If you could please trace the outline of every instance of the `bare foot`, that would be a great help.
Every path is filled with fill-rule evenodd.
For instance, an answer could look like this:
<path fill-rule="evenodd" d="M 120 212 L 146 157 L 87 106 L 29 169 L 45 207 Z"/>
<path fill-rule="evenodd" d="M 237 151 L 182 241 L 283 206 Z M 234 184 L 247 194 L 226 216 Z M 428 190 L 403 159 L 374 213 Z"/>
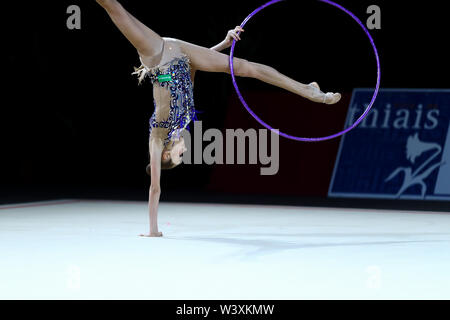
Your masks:
<path fill-rule="evenodd" d="M 138 235 L 141 237 L 161 237 L 163 236 L 162 232 L 155 232 L 157 233 L 143 234 Z"/>

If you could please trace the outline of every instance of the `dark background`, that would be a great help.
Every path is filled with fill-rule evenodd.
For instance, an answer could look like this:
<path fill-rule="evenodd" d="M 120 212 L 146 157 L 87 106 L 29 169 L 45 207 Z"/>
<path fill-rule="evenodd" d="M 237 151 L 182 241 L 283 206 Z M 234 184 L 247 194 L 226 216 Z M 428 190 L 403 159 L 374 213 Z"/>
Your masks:
<path fill-rule="evenodd" d="M 148 161 L 148 120 L 153 111 L 151 84 L 147 81 L 140 87 L 131 72 L 139 63 L 136 51 L 118 31 L 100 6 L 93 0 L 11 2 L 4 4 L 3 25 L 3 74 L 5 80 L 0 120 L 1 159 L 0 164 L 0 203 L 63 198 L 86 198 L 147 200 L 150 181 L 144 170 Z M 342 130 L 352 89 L 362 87 L 373 88 L 376 82 L 376 63 L 370 43 L 356 22 L 340 10 L 322 2 L 288 0 L 269 7 L 251 19 L 236 47 L 235 56 L 272 66 L 281 72 L 303 83 L 317 81 L 323 90 L 343 93 L 343 101 L 333 106 L 312 103 L 298 96 L 252 79 L 238 79 L 239 86 L 248 103 L 261 118 L 276 128 L 293 135 L 306 136 L 325 136 Z M 449 204 L 445 202 L 434 202 L 355 199 L 327 199 L 327 192 L 340 139 L 316 143 L 297 142 L 280 137 L 280 169 L 276 176 L 260 176 L 260 165 L 183 165 L 161 174 L 162 201 L 193 201 L 379 207 L 448 210 Z M 442 2 L 354 1 L 339 0 L 338 3 L 350 10 L 365 23 L 368 17 L 365 9 L 374 3 L 381 7 L 381 30 L 371 30 L 380 55 L 383 88 L 448 88 L 448 40 L 447 11 Z M 119 1 L 132 14 L 162 36 L 177 38 L 209 48 L 222 41 L 228 30 L 241 23 L 246 16 L 265 1 L 137 1 Z M 262 128 L 247 112 L 238 100 L 228 74 L 198 72 L 195 81 L 195 102 L 205 130 L 209 128 Z M 67 7 L 73 3 L 81 7 L 81 30 L 67 30 Z"/>

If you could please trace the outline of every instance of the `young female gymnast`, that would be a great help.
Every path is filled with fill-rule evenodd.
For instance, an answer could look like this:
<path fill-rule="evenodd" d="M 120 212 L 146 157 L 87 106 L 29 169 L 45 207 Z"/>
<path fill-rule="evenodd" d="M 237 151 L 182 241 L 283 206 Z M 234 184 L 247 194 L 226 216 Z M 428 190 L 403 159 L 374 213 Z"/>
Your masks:
<path fill-rule="evenodd" d="M 229 31 L 225 40 L 210 49 L 173 38 L 162 38 L 127 12 L 117 0 L 96 0 L 106 11 L 117 27 L 136 49 L 142 66 L 133 73 L 139 76 L 139 84 L 147 75 L 153 86 L 153 93 L 155 110 L 150 120 L 150 133 L 149 144 L 150 164 L 147 170 L 151 177 L 149 196 L 150 234 L 140 236 L 159 237 L 163 234 L 158 231 L 157 214 L 160 195 L 160 177 L 161 169 L 170 169 L 182 163 L 182 154 L 186 149 L 183 138 L 179 135 L 195 117 L 195 111 L 193 97 L 193 83 L 195 72 L 200 71 L 230 73 L 229 66 L 229 56 L 218 52 L 231 46 L 233 39 L 240 40 L 240 33 L 245 31 L 239 27 Z M 234 72 L 236 76 L 254 78 L 292 92 L 315 102 L 330 104 L 337 103 L 342 96 L 338 93 L 323 93 L 315 82 L 306 85 L 298 82 L 280 73 L 271 67 L 234 57 Z"/>

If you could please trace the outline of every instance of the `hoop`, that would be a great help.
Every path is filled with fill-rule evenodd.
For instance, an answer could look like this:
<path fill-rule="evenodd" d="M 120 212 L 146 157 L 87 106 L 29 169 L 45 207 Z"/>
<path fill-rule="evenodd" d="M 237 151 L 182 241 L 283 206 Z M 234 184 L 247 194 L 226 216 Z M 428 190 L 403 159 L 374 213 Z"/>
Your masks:
<path fill-rule="evenodd" d="M 292 136 L 273 128 L 257 116 L 249 107 L 241 94 L 235 79 L 233 59 L 236 40 L 233 40 L 229 59 L 232 81 L 237 94 L 241 102 L 247 110 L 261 125 L 274 132 L 286 138 L 298 141 L 314 142 L 328 140 L 335 138 L 344 134 L 356 127 L 366 116 L 375 102 L 379 90 L 380 82 L 380 63 L 377 49 L 375 45 L 374 41 L 369 32 L 361 21 L 351 12 L 340 5 L 328 0 L 318 0 L 321 2 L 327 3 L 343 11 L 352 17 L 361 27 L 365 32 L 370 41 L 373 48 L 377 64 L 377 83 L 371 101 L 364 112 L 352 126 L 337 133 L 332 135 L 321 137 L 313 137 L 309 138 Z M 267 7 L 278 2 L 285 1 L 283 0 L 272 0 L 253 11 L 241 24 L 242 29 L 248 21 L 257 13 Z"/>

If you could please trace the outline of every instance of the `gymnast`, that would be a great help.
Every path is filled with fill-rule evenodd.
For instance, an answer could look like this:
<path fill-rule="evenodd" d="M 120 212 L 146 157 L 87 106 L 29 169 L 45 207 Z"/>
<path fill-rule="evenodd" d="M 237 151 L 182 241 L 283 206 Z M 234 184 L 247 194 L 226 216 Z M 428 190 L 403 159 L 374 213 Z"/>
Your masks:
<path fill-rule="evenodd" d="M 181 135 L 191 121 L 196 119 L 193 97 L 193 84 L 196 71 L 217 72 L 230 73 L 229 56 L 219 52 L 231 46 L 233 40 L 239 41 L 241 33 L 245 31 L 239 26 L 228 32 L 225 40 L 210 49 L 176 39 L 160 36 L 135 18 L 117 0 L 96 0 L 106 11 L 115 25 L 137 50 L 141 65 L 133 74 L 137 74 L 139 84 L 147 77 L 153 85 L 153 93 L 154 111 L 150 119 L 149 154 L 151 160 L 146 172 L 151 176 L 151 181 L 149 193 L 149 208 L 150 228 L 149 233 L 140 235 L 147 237 L 161 237 L 163 233 L 158 231 L 157 215 L 161 191 L 160 186 L 160 179 L 161 169 L 171 169 L 182 163 L 182 154 L 187 150 Z M 322 92 L 317 83 L 303 84 L 283 75 L 272 67 L 238 58 L 233 58 L 235 76 L 254 78 L 264 82 L 284 89 L 315 102 L 329 104 L 336 104 L 341 98 L 340 93 Z"/>

